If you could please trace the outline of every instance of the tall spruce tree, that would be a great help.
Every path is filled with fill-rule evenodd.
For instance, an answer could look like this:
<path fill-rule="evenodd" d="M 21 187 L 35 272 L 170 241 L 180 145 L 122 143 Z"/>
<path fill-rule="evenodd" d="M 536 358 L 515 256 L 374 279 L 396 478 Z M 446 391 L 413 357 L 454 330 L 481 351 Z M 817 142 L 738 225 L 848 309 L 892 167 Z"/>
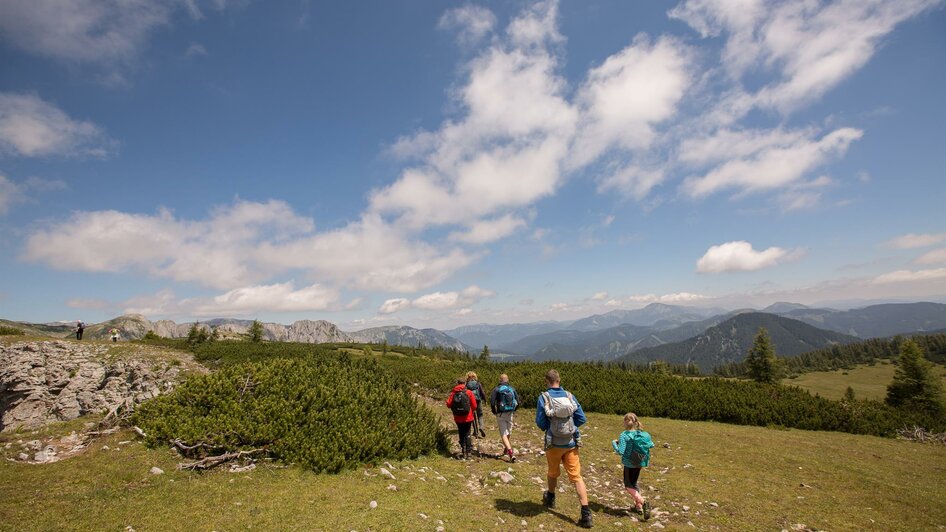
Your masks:
<path fill-rule="evenodd" d="M 746 357 L 746 364 L 749 376 L 756 381 L 773 384 L 778 382 L 782 376 L 782 366 L 776 355 L 773 345 L 767 331 L 764 327 L 760 327 L 755 339 L 752 347 Z"/>
<path fill-rule="evenodd" d="M 887 388 L 886 402 L 892 406 L 902 406 L 938 415 L 944 411 L 943 389 L 941 379 L 933 372 L 933 364 L 925 359 L 922 349 L 913 339 L 905 341 L 901 344 L 897 368 L 892 381 Z"/>
<path fill-rule="evenodd" d="M 262 323 L 258 320 L 254 320 L 249 328 L 248 333 L 250 341 L 258 343 L 262 341 L 263 337 L 263 328 Z"/>
<path fill-rule="evenodd" d="M 489 349 L 487 345 L 484 345 L 483 349 L 479 357 L 480 361 L 489 361 L 490 359 L 490 353 Z"/>

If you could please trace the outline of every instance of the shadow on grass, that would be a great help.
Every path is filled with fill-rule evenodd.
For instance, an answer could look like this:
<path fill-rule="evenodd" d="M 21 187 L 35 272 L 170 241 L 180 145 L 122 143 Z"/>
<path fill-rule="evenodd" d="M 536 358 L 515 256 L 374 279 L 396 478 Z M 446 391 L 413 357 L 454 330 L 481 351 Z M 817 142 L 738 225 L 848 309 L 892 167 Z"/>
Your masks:
<path fill-rule="evenodd" d="M 506 499 L 496 499 L 495 504 L 495 508 L 499 511 L 508 513 L 521 518 L 530 518 L 545 513 L 549 513 L 570 524 L 574 524 L 575 520 L 555 510 L 546 508 L 539 502 L 529 500 L 527 501 L 513 501 Z"/>
<path fill-rule="evenodd" d="M 627 507 L 619 508 L 614 508 L 603 505 L 597 502 L 590 502 L 589 506 L 593 513 L 604 513 L 616 517 L 628 517 L 630 514 Z"/>

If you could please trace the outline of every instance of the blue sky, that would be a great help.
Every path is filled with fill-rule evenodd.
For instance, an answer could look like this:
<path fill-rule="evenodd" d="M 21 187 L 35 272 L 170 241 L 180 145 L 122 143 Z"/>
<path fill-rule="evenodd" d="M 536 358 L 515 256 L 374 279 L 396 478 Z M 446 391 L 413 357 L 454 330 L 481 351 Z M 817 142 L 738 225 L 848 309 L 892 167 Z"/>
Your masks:
<path fill-rule="evenodd" d="M 604 1 L 347 3 L 171 0 L 119 3 L 2 0 L 0 4 L 0 280 L 0 316 L 31 321 L 98 320 L 131 311 L 158 318 L 256 317 L 273 322 L 326 318 L 348 329 L 387 324 L 446 327 L 470 323 L 565 319 L 656 302 L 735 308 L 786 300 L 804 303 L 946 299 L 946 102 L 946 11 L 938 0 L 769 2 L 760 0 Z"/>

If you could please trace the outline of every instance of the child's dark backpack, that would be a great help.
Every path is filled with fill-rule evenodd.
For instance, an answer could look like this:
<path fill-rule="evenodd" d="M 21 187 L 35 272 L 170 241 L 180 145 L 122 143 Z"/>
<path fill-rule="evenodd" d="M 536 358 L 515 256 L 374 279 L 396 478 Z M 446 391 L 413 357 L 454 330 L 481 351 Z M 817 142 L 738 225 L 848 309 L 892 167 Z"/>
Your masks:
<path fill-rule="evenodd" d="M 451 410 L 455 416 L 467 416 L 471 410 L 471 402 L 466 390 L 464 389 L 453 392 L 453 396 L 451 404 Z"/>

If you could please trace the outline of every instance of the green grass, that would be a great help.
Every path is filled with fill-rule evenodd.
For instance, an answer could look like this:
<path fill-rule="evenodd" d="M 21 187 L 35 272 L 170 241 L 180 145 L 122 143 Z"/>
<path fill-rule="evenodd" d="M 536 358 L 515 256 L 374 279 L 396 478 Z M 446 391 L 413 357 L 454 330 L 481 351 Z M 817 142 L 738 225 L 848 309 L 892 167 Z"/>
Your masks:
<path fill-rule="evenodd" d="M 893 378 L 895 366 L 889 363 L 882 362 L 872 366 L 868 365 L 857 366 L 853 369 L 805 373 L 795 378 L 782 380 L 784 384 L 799 386 L 813 394 L 817 394 L 830 399 L 838 399 L 842 398 L 848 386 L 853 387 L 856 398 L 882 400 L 886 397 L 886 388 Z M 946 368 L 937 364 L 934 369 L 941 374 L 946 386 Z"/>
<path fill-rule="evenodd" d="M 261 466 L 253 472 L 240 474 L 217 471 L 201 474 L 175 471 L 178 458 L 168 449 L 147 449 L 126 431 L 95 442 L 87 452 L 61 462 L 42 466 L 0 461 L 0 530 L 123 530 L 127 525 L 139 530 L 401 530 L 434 529 L 440 519 L 448 530 L 472 529 L 497 530 L 520 529 L 524 519 L 529 530 L 571 530 L 579 508 L 571 486 L 558 496 L 558 508 L 552 513 L 541 507 L 540 499 L 545 471 L 545 458 L 527 454 L 512 466 L 490 458 L 464 463 L 439 455 L 394 464 L 395 482 L 376 475 L 377 468 L 362 468 L 337 475 L 319 475 L 294 467 Z M 657 444 L 650 467 L 642 475 L 641 484 L 657 509 L 670 512 L 663 522 L 669 528 L 688 528 L 688 520 L 701 529 L 784 529 L 796 523 L 827 530 L 891 529 L 914 530 L 946 527 L 946 447 L 843 433 L 779 430 L 714 423 L 644 419 Z M 618 513 L 631 501 L 621 488 L 619 461 L 608 445 L 621 431 L 621 417 L 589 413 L 581 454 L 597 528 L 614 529 L 617 522 L 633 529 L 631 519 Z M 520 411 L 513 443 L 539 449 L 542 435 L 532 424 L 533 411 Z M 0 436 L 0 453 L 16 454 L 18 439 L 33 439 L 29 433 Z M 491 472 L 512 468 L 515 479 L 509 486 L 483 482 Z M 152 465 L 166 470 L 166 475 L 149 475 Z M 487 429 L 495 435 L 495 421 L 487 415 Z M 371 500 L 379 502 L 376 510 L 368 508 Z M 446 408 L 435 407 L 448 420 Z M 437 472 L 418 473 L 423 466 Z"/>

